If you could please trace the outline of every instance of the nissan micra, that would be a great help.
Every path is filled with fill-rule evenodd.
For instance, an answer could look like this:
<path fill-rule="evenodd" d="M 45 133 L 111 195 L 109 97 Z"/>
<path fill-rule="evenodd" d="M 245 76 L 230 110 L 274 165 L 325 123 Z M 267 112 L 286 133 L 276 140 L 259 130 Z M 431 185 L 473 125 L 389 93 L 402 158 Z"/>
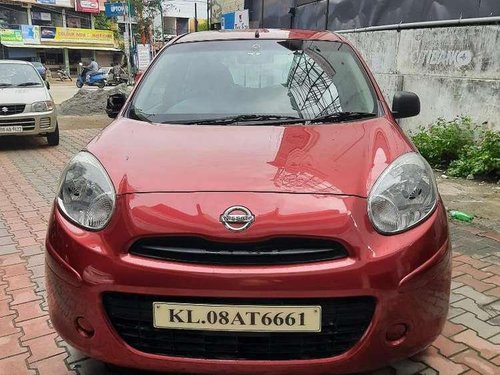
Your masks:
<path fill-rule="evenodd" d="M 441 332 L 447 316 L 450 285 L 450 245 L 445 211 L 431 169 L 394 120 L 419 114 L 419 97 L 409 92 L 396 92 L 390 109 L 365 62 L 344 37 L 328 32 L 271 30 L 229 32 L 202 32 L 181 36 L 169 43 L 152 63 L 127 99 L 119 94 L 109 97 L 107 113 L 116 119 L 70 161 L 63 173 L 50 221 L 46 245 L 47 285 L 50 314 L 54 327 L 67 342 L 90 356 L 118 366 L 178 373 L 233 374 L 336 374 L 366 371 L 415 354 L 429 346 Z"/>

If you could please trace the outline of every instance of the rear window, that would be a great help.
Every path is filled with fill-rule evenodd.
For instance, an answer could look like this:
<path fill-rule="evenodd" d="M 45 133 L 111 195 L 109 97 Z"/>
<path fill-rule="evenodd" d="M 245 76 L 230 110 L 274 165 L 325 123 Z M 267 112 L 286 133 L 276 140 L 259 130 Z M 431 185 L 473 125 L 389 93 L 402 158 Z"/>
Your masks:
<path fill-rule="evenodd" d="M 231 116 L 258 114 L 296 117 L 310 119 L 339 112 L 359 112 L 376 113 L 378 107 L 373 88 L 355 54 L 348 45 L 338 42 L 299 40 L 235 40 L 231 41 L 200 42 L 172 45 L 158 57 L 153 66 L 143 78 L 132 100 L 132 109 L 142 118 L 155 122 L 171 123 Z"/>

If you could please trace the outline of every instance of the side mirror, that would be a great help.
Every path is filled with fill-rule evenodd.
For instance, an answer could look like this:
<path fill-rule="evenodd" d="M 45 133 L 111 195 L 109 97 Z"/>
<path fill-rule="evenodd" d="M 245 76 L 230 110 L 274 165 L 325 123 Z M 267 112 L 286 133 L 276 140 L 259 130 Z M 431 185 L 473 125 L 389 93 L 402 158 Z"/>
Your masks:
<path fill-rule="evenodd" d="M 47 81 L 45 81 L 46 88 L 50 90 L 50 83 Z"/>
<path fill-rule="evenodd" d="M 124 105 L 126 101 L 126 96 L 121 93 L 117 93 L 119 94 L 114 94 L 109 96 L 107 100 L 106 112 L 109 118 L 116 118 L 119 112 L 120 112 Z"/>
<path fill-rule="evenodd" d="M 406 118 L 416 116 L 420 113 L 420 102 L 419 98 L 416 94 L 412 92 L 401 91 L 395 93 L 393 100 L 392 108 L 392 112 L 395 118 Z"/>

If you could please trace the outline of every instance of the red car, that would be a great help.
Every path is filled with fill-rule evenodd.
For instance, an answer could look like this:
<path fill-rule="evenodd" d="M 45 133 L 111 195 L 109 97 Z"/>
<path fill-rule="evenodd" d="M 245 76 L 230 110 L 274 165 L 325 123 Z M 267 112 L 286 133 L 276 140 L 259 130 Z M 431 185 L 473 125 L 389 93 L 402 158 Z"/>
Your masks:
<path fill-rule="evenodd" d="M 331 374 L 359 372 L 378 368 L 426 349 L 440 333 L 447 316 L 450 286 L 450 245 L 445 211 L 431 169 L 394 120 L 419 114 L 419 97 L 409 92 L 396 93 L 391 110 L 363 60 L 347 40 L 331 32 L 268 30 L 228 32 L 203 32 L 177 37 L 157 56 L 127 100 L 119 94 L 109 97 L 107 112 L 117 119 L 70 161 L 62 176 L 47 234 L 47 286 L 51 320 L 62 337 L 87 355 L 118 366 L 179 373 L 230 374 Z"/>

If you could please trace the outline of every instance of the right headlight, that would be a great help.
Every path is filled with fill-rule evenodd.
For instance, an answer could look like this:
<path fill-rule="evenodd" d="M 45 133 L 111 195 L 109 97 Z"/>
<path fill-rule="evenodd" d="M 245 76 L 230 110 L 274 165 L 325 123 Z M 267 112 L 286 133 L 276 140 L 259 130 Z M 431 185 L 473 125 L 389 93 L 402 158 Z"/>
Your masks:
<path fill-rule="evenodd" d="M 103 167 L 93 155 L 87 152 L 80 152 L 70 161 L 63 173 L 60 184 L 57 199 L 58 206 L 68 219 L 85 228 L 91 230 L 100 230 L 104 228 L 111 218 L 115 205 L 115 191 L 112 182 Z"/>
<path fill-rule="evenodd" d="M 35 112 L 43 112 L 50 111 L 54 109 L 54 103 L 51 101 L 50 100 L 46 101 L 34 102 L 32 105 L 32 110 Z"/>
<path fill-rule="evenodd" d="M 432 169 L 421 155 L 412 152 L 403 155 L 398 158 L 390 165 L 385 170 L 379 177 L 370 192 L 368 199 L 368 215 L 375 229 L 382 234 L 395 234 L 408 230 L 424 220 L 431 214 L 436 206 L 438 194 L 435 180 Z"/>

